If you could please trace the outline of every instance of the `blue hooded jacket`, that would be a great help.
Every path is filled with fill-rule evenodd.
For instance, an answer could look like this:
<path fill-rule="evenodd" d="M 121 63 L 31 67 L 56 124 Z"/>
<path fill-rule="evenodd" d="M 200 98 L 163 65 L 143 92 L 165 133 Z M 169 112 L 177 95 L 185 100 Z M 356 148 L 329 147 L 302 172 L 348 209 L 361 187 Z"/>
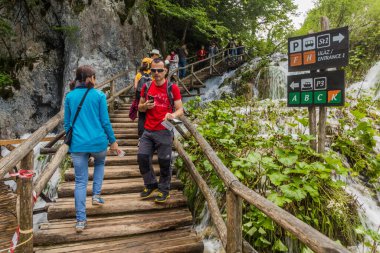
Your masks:
<path fill-rule="evenodd" d="M 102 92 L 93 88 L 91 88 L 87 95 L 73 127 L 72 140 L 69 150 L 69 152 L 100 152 L 106 150 L 109 143 L 111 144 L 116 141 L 109 117 L 107 108 L 106 95 Z M 66 132 L 70 129 L 80 102 L 87 89 L 84 85 L 77 87 L 66 95 L 64 106 L 64 128 Z"/>

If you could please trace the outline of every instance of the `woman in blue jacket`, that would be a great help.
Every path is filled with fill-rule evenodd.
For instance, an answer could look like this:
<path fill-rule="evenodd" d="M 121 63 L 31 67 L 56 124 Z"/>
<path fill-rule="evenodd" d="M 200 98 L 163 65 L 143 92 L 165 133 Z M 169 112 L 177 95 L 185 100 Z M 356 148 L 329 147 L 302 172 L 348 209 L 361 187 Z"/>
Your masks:
<path fill-rule="evenodd" d="M 79 67 L 76 71 L 76 78 L 70 85 L 71 91 L 67 94 L 65 99 L 64 122 L 64 126 L 66 134 L 71 127 L 80 102 L 88 89 L 89 90 L 73 127 L 72 138 L 69 150 L 74 165 L 75 175 L 75 203 L 77 224 L 75 228 L 78 233 L 83 231 L 87 224 L 86 213 L 86 195 L 88 179 L 88 160 L 90 156 L 94 157 L 94 168 L 92 198 L 92 205 L 100 205 L 104 204 L 104 200 L 100 196 L 104 174 L 104 167 L 108 144 L 110 144 L 110 150 L 117 151 L 118 147 L 109 118 L 107 107 L 106 97 L 104 93 L 98 90 L 94 89 L 95 81 L 95 72 L 93 68 L 87 65 Z"/>

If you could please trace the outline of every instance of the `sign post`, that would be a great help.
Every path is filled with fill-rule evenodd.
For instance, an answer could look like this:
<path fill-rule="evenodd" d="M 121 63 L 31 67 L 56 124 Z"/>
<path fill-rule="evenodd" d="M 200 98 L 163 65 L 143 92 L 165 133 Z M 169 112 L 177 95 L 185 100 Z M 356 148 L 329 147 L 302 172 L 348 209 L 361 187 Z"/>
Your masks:
<path fill-rule="evenodd" d="M 343 106 L 345 101 L 345 84 L 344 71 L 340 70 L 330 71 L 326 71 L 326 68 L 336 68 L 348 65 L 348 50 L 349 46 L 348 27 L 339 28 L 330 30 L 327 17 L 322 17 L 321 22 L 322 32 L 291 38 L 288 39 L 288 68 L 289 72 L 310 70 L 309 74 L 294 75 L 288 76 L 288 82 L 287 86 L 288 94 L 287 103 L 289 107 L 308 107 L 309 115 L 309 122 L 310 134 L 316 136 L 316 112 L 315 108 L 319 106 L 318 143 L 318 153 L 324 153 L 326 133 L 325 134 L 327 109 L 328 106 Z M 317 143 L 313 139 L 310 144 L 313 149 L 317 151 Z"/>

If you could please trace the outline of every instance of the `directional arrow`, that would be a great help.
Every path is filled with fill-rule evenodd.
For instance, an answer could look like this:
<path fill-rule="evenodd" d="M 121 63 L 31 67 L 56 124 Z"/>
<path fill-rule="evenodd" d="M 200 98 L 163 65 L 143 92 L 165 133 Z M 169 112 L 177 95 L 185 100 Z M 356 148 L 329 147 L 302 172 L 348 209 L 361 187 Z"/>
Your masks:
<path fill-rule="evenodd" d="M 333 36 L 333 40 L 334 42 L 338 41 L 339 44 L 345 37 L 340 33 L 336 36 Z"/>
<path fill-rule="evenodd" d="M 290 85 L 290 86 L 292 89 L 293 91 L 295 88 L 299 88 L 300 86 L 300 84 L 299 83 L 295 83 L 294 80 Z"/>

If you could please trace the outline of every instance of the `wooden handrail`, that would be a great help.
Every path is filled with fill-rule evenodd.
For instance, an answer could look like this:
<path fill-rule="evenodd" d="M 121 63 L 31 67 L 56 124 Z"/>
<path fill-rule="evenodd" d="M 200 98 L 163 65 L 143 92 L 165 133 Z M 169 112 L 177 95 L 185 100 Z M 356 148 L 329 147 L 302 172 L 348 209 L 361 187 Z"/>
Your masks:
<path fill-rule="evenodd" d="M 213 166 L 216 172 L 227 188 L 260 210 L 283 228 L 291 233 L 311 249 L 318 253 L 336 252 L 337 253 L 350 253 L 347 249 L 332 240 L 309 225 L 303 222 L 254 191 L 242 184 L 222 162 L 213 150 L 209 143 L 202 136 L 185 116 L 181 116 L 180 119 L 198 143 L 209 161 Z"/>
<path fill-rule="evenodd" d="M 95 88 L 98 89 L 99 89 L 109 83 L 110 83 L 115 80 L 123 76 L 128 74 L 128 72 L 126 71 L 122 71 L 124 72 L 121 72 L 118 74 L 112 77 L 112 78 L 102 82 L 101 83 L 96 85 Z"/>
<path fill-rule="evenodd" d="M 211 217 L 214 224 L 221 240 L 222 244 L 225 249 L 227 248 L 227 228 L 225 224 L 220 211 L 218 207 L 217 202 L 212 192 L 205 181 L 197 170 L 195 166 L 181 144 L 175 137 L 173 144 L 178 153 L 183 159 L 186 165 L 191 176 L 198 186 L 206 200 Z M 257 253 L 249 243 L 244 240 L 243 245 L 243 253 Z"/>
<path fill-rule="evenodd" d="M 63 110 L 62 110 L 52 118 L 31 135 L 26 141 L 21 144 L 13 151 L 4 158 L 0 160 L 0 179 L 3 179 L 6 174 L 22 159 L 49 133 L 62 121 L 63 117 Z"/>
<path fill-rule="evenodd" d="M 36 193 L 37 197 L 39 195 L 46 186 L 50 179 L 65 157 L 69 148 L 66 144 L 62 144 L 58 149 L 54 156 L 54 157 L 49 163 L 43 172 L 40 176 L 35 182 L 34 185 L 34 189 Z"/>

